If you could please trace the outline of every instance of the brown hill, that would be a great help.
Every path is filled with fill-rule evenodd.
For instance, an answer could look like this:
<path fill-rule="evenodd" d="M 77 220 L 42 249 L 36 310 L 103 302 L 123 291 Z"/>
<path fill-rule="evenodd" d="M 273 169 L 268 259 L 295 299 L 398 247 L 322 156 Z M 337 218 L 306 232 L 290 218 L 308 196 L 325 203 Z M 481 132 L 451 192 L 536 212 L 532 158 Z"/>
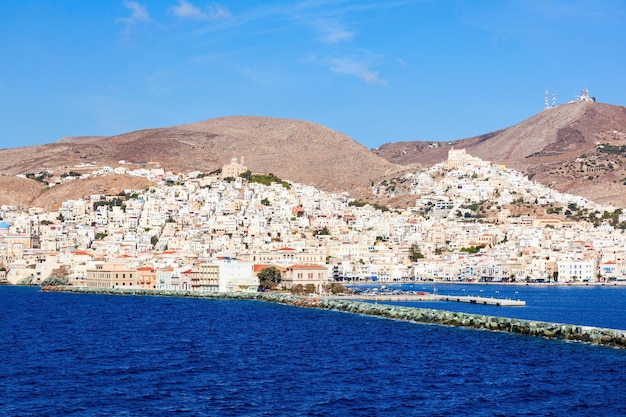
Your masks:
<path fill-rule="evenodd" d="M 126 188 L 142 188 L 146 183 L 127 180 L 114 176 L 73 182 L 60 186 L 48 188 L 36 181 L 19 178 L 14 175 L 46 171 L 58 176 L 69 171 L 92 171 L 94 166 L 117 166 L 121 160 L 149 167 L 161 167 L 175 172 L 214 171 L 232 158 L 244 156 L 246 165 L 254 172 L 272 173 L 284 179 L 312 185 L 330 191 L 356 191 L 353 195 L 367 200 L 369 183 L 446 160 L 449 148 L 464 149 L 472 155 L 522 171 L 541 183 L 562 191 L 584 196 L 599 202 L 626 208 L 626 107 L 592 102 L 575 102 L 548 109 L 514 126 L 476 137 L 447 143 L 425 142 L 406 142 L 387 144 L 371 152 L 347 136 L 311 122 L 261 117 L 230 117 L 165 128 L 148 129 L 110 137 L 87 137 L 65 138 L 50 144 L 20 148 L 0 150 L 0 204 L 53 208 L 65 200 L 96 193 L 114 194 Z"/>
<path fill-rule="evenodd" d="M 63 201 L 82 198 L 92 195 L 116 195 L 127 190 L 138 190 L 153 184 L 145 178 L 117 175 L 93 177 L 74 181 L 50 187 L 40 182 L 13 176 L 0 175 L 0 205 L 6 205 L 26 208 L 31 207 L 37 207 L 52 211 L 58 209 Z"/>
<path fill-rule="evenodd" d="M 22 174 L 44 170 L 63 171 L 82 163 L 93 163 L 98 166 L 106 165 L 117 166 L 119 160 L 140 163 L 153 163 L 177 172 L 188 172 L 196 170 L 210 172 L 220 167 L 234 157 L 244 156 L 246 165 L 254 172 L 272 173 L 288 180 L 309 184 L 332 191 L 348 190 L 394 171 L 397 167 L 382 158 L 372 154 L 369 150 L 345 135 L 314 123 L 294 120 L 259 117 L 226 117 L 190 124 L 166 128 L 147 129 L 111 137 L 90 137 L 66 138 L 54 143 L 32 147 L 0 150 L 0 172 L 9 175 Z"/>
<path fill-rule="evenodd" d="M 253 172 L 272 173 L 283 179 L 311 185 L 330 191 L 345 191 L 369 184 L 369 182 L 398 171 L 397 166 L 374 154 L 348 136 L 314 123 L 295 120 L 260 117 L 226 117 L 173 127 L 141 130 L 111 137 L 87 137 L 65 138 L 54 143 L 30 147 L 0 150 L 0 173 L 9 176 L 46 171 L 58 176 L 74 169 L 80 171 L 76 166 L 88 164 L 95 166 L 117 166 L 120 160 L 154 167 L 158 166 L 177 172 L 203 171 L 212 172 L 235 157 L 244 157 L 245 163 Z M 82 195 L 70 196 L 72 187 L 67 187 L 67 198 L 78 198 Z M 37 199 L 32 196 L 19 199 L 13 198 L 25 202 Z M 1 185 L 5 190 L 8 185 Z"/>
<path fill-rule="evenodd" d="M 419 163 L 428 166 L 446 159 L 448 150 L 452 147 L 465 150 L 471 155 L 524 172 L 540 183 L 551 186 L 560 191 L 584 196 L 597 202 L 626 207 L 626 185 L 622 184 L 626 178 L 626 107 L 587 101 L 579 101 L 547 109 L 514 126 L 498 131 L 472 138 L 446 143 L 420 142 L 404 142 L 385 144 L 373 152 L 393 163 L 406 165 Z"/>

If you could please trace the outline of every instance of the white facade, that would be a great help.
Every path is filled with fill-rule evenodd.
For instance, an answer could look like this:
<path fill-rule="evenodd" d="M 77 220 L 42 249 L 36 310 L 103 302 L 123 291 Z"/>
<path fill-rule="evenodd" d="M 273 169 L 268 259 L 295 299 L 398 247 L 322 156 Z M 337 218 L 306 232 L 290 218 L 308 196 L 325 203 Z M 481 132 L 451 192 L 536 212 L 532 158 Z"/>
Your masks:
<path fill-rule="evenodd" d="M 577 281 L 588 282 L 592 282 L 596 281 L 596 262 L 593 260 L 563 260 L 557 262 L 558 278 L 558 282 L 572 282 Z"/>

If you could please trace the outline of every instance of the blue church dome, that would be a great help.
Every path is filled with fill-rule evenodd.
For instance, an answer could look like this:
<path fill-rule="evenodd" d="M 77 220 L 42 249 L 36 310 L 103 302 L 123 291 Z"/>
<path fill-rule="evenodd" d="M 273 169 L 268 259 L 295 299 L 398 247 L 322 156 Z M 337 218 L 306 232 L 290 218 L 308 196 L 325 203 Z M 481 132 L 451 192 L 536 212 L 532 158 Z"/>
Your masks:
<path fill-rule="evenodd" d="M 6 222 L 2 221 L 1 223 L 0 221 L 0 229 L 9 229 L 10 227 L 10 225 Z"/>

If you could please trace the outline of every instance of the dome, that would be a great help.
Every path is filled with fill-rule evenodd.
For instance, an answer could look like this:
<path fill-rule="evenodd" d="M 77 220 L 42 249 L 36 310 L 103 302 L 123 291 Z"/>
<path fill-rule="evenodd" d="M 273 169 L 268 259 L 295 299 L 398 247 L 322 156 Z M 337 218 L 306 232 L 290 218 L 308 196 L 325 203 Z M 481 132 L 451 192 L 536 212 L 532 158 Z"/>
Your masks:
<path fill-rule="evenodd" d="M 10 225 L 6 222 L 2 221 L 1 223 L 0 221 L 0 229 L 9 229 L 10 227 Z"/>

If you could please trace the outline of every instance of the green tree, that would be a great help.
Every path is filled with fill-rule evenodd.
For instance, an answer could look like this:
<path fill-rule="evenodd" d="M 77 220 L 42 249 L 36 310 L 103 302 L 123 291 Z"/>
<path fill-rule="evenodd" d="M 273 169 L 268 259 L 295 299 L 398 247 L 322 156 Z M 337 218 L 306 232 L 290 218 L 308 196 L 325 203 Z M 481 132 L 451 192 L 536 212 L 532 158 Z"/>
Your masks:
<path fill-rule="evenodd" d="M 328 293 L 333 294 L 337 294 L 348 293 L 351 291 L 346 290 L 346 288 L 340 283 L 329 283 L 331 284 L 327 284 L 324 286 L 324 290 Z"/>
<path fill-rule="evenodd" d="M 302 284 L 298 284 L 294 286 L 293 286 L 290 291 L 293 295 L 302 295 L 304 288 Z"/>
<path fill-rule="evenodd" d="M 150 240 L 152 246 L 155 246 L 158 242 L 159 240 L 157 236 L 155 235 L 154 234 L 151 238 L 151 242 Z"/>
<path fill-rule="evenodd" d="M 421 252 L 418 243 L 414 243 L 410 246 L 409 251 L 409 258 L 412 262 L 416 262 L 420 259 L 424 258 L 424 256 Z"/>
<path fill-rule="evenodd" d="M 469 254 L 475 254 L 479 252 L 483 247 L 484 249 L 484 245 L 479 245 L 477 246 L 471 246 L 468 248 L 466 248 L 464 247 L 460 249 L 461 252 L 465 252 Z"/>
<path fill-rule="evenodd" d="M 261 291 L 266 290 L 270 290 L 276 288 L 280 283 L 282 279 L 282 274 L 279 269 L 274 266 L 269 266 L 260 271 L 257 276 L 259 280 L 259 285 L 258 289 Z"/>
<path fill-rule="evenodd" d="M 314 233 L 315 236 L 320 235 L 329 235 L 331 234 L 330 231 L 327 226 L 324 226 L 323 228 L 315 232 Z"/>

